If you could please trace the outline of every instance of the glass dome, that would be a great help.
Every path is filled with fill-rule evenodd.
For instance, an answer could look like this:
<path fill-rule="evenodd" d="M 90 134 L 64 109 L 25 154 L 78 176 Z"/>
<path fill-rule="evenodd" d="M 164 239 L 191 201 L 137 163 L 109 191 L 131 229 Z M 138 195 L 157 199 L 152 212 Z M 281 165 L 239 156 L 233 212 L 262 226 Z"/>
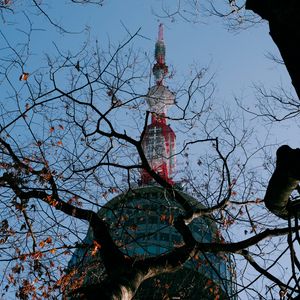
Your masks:
<path fill-rule="evenodd" d="M 165 253 L 183 243 L 181 236 L 171 224 L 175 217 L 184 211 L 181 206 L 161 188 L 154 186 L 148 186 L 135 189 L 128 193 L 119 195 L 110 201 L 99 211 L 99 215 L 107 221 L 110 226 L 111 233 L 114 239 L 124 253 L 130 256 L 144 257 L 155 256 Z M 164 274 L 147 280 L 141 285 L 134 299 L 158 299 L 187 299 L 191 300 L 208 299 L 237 299 L 234 295 L 236 291 L 234 269 L 232 257 L 224 254 L 220 255 L 208 253 L 200 253 L 183 265 L 181 269 L 173 273 Z M 101 272 L 101 261 L 99 257 L 93 257 L 83 249 L 77 249 L 69 265 L 70 269 L 80 263 L 87 270 L 85 282 L 94 282 L 98 280 Z M 218 233 L 216 224 L 207 218 L 200 218 L 193 221 L 189 226 L 196 240 L 204 242 L 217 241 Z M 182 194 L 189 203 L 196 208 L 203 207 L 196 199 L 182 192 Z M 90 230 L 84 242 L 90 244 L 94 241 Z"/>

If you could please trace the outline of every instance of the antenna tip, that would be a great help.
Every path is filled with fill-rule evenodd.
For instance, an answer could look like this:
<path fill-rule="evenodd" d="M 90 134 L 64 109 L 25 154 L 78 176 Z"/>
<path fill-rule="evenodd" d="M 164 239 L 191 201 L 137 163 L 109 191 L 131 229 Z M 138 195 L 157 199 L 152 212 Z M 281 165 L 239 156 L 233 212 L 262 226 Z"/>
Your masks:
<path fill-rule="evenodd" d="M 158 40 L 159 41 L 163 41 L 163 23 L 160 23 L 159 25 Z"/>

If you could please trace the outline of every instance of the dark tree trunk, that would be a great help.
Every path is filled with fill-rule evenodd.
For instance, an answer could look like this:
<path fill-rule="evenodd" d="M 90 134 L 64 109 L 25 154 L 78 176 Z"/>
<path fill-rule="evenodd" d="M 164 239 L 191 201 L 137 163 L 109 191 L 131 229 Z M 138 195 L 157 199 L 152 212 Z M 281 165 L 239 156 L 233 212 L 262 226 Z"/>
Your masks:
<path fill-rule="evenodd" d="M 299 201 L 290 201 L 290 196 L 294 190 L 298 188 L 298 184 L 300 180 L 300 149 L 293 149 L 286 145 L 280 147 L 277 151 L 277 156 L 276 167 L 274 172 L 269 182 L 265 197 L 264 199 L 266 207 L 273 213 L 281 218 L 286 219 L 290 216 L 290 217 L 299 216 Z"/>
<path fill-rule="evenodd" d="M 300 37 L 300 20 L 299 16 L 300 10 L 300 0 L 246 0 L 246 9 L 251 10 L 265 20 L 269 21 L 270 34 L 272 38 L 279 50 L 299 99 L 300 99 L 300 57 L 299 53 Z M 295 189 L 299 189 L 298 185 L 300 180 L 300 149 L 292 149 L 287 145 L 280 147 L 277 151 L 277 159 L 276 168 L 269 182 L 264 201 L 267 208 L 276 215 L 284 219 L 295 216 L 299 216 L 299 201 L 290 201 L 290 196 Z"/>
<path fill-rule="evenodd" d="M 246 0 L 246 9 L 251 10 L 257 14 L 263 19 L 267 20 L 269 22 L 270 34 L 272 38 L 279 50 L 288 72 L 292 80 L 293 85 L 299 98 L 300 98 L 300 58 L 299 54 L 300 36 L 300 20 L 299 16 L 300 12 L 300 0 Z"/>

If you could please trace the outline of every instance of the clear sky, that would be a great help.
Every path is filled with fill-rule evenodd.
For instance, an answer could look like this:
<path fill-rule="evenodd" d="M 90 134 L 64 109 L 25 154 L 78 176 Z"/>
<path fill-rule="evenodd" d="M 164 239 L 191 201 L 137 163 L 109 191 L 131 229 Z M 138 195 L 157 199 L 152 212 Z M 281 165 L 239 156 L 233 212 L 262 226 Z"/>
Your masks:
<path fill-rule="evenodd" d="M 108 43 L 117 44 L 127 37 L 126 29 L 133 33 L 141 27 L 140 34 L 146 38 L 137 38 L 134 42 L 134 47 L 152 55 L 157 34 L 158 23 L 163 22 L 165 26 L 165 40 L 167 47 L 167 62 L 170 67 L 174 68 L 178 77 L 188 75 L 192 65 L 209 66 L 211 72 L 215 74 L 215 82 L 217 89 L 215 96 L 219 103 L 233 104 L 233 96 L 241 97 L 244 104 L 254 108 L 256 101 L 254 93 L 253 84 L 262 83 L 268 88 L 272 88 L 282 84 L 290 89 L 290 80 L 284 67 L 277 65 L 265 57 L 269 52 L 278 56 L 278 52 L 268 33 L 268 27 L 266 23 L 262 23 L 244 30 L 236 31 L 230 31 L 221 19 L 214 17 L 205 18 L 200 16 L 200 22 L 195 24 L 186 22 L 176 16 L 175 19 L 162 18 L 157 14 L 162 14 L 161 7 L 162 2 L 157 0 L 147 1 L 134 0 L 124 1 L 111 0 L 104 2 L 103 6 L 70 5 L 67 0 L 62 3 L 47 1 L 43 2 L 43 7 L 55 23 L 62 25 L 64 29 L 74 32 L 82 32 L 82 34 L 64 34 L 50 27 L 47 19 L 42 15 L 38 18 L 30 13 L 28 7 L 21 1 L 13 1 L 14 8 L 19 12 L 23 8 L 27 9 L 27 17 L 33 21 L 33 28 L 31 56 L 28 62 L 28 68 L 36 70 L 45 63 L 45 53 L 54 53 L 53 41 L 62 49 L 74 51 L 88 39 L 92 45 L 97 39 L 100 46 L 107 47 Z M 5 15 L 2 30 L 13 44 L 23 35 L 20 30 L 26 30 L 29 26 L 24 14 L 21 12 L 14 15 L 9 14 Z M 280 136 L 287 136 L 281 132 L 282 126 L 277 140 L 281 141 Z M 11 21 L 12 25 L 8 26 Z"/>

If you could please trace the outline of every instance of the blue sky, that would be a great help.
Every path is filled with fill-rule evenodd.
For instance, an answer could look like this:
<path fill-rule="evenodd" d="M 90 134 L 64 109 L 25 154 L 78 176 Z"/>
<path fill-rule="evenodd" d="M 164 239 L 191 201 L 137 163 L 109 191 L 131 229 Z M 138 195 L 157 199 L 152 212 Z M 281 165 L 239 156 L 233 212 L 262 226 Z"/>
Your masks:
<path fill-rule="evenodd" d="M 220 19 L 214 17 L 208 18 L 200 18 L 201 22 L 194 24 L 185 22 L 178 18 L 173 22 L 169 19 L 164 19 L 154 15 L 153 11 L 161 13 L 160 9 L 161 1 L 141 1 L 137 0 L 123 1 L 105 1 L 102 7 L 93 6 L 71 5 L 67 3 L 51 4 L 45 6 L 51 18 L 66 29 L 75 32 L 82 31 L 87 25 L 91 31 L 89 39 L 92 43 L 97 39 L 101 45 L 106 46 L 108 42 L 117 43 L 125 39 L 127 34 L 124 25 L 132 33 L 141 28 L 141 32 L 146 38 L 136 39 L 134 43 L 136 47 L 148 52 L 153 52 L 154 44 L 156 38 L 158 23 L 163 22 L 165 26 L 165 40 L 167 44 L 167 58 L 168 64 L 173 66 L 179 74 L 187 74 L 191 65 L 195 63 L 202 65 L 210 65 L 211 70 L 217 74 L 216 81 L 219 91 L 219 97 L 229 102 L 232 94 L 247 90 L 246 94 L 250 93 L 249 88 L 255 82 L 262 82 L 271 87 L 276 85 L 279 81 L 289 82 L 285 69 L 277 66 L 264 56 L 269 52 L 279 54 L 268 33 L 267 23 L 263 23 L 238 32 L 229 31 Z M 73 49 L 82 44 L 87 37 L 87 33 L 79 34 L 61 34 L 56 30 L 49 28 L 49 24 L 45 17 L 34 18 L 34 27 L 40 31 L 35 31 L 32 39 L 33 45 L 32 51 L 34 55 L 47 52 L 53 48 L 52 41 L 67 49 Z M 11 40 L 16 40 L 21 33 L 15 29 L 24 29 L 24 15 L 8 16 L 9 20 L 13 19 L 15 25 L 2 27 L 2 31 L 9 30 L 9 36 Z M 16 1 L 17 9 L 22 4 Z M 33 15 L 28 17 L 33 19 Z"/>
<path fill-rule="evenodd" d="M 200 17 L 200 22 L 195 24 L 186 22 L 177 17 L 173 20 L 157 16 L 154 12 L 161 14 L 161 1 L 156 0 L 148 1 L 133 0 L 127 1 L 105 1 L 103 7 L 62 4 L 57 5 L 49 4 L 49 15 L 66 29 L 74 32 L 82 31 L 87 25 L 91 33 L 78 35 L 61 34 L 52 30 L 51 35 L 58 45 L 66 49 L 75 49 L 78 45 L 81 46 L 87 37 L 92 45 L 96 40 L 105 47 L 108 43 L 117 44 L 127 37 L 126 29 L 133 33 L 141 27 L 140 33 L 146 38 L 139 38 L 133 41 L 134 47 L 152 55 L 157 34 L 158 23 L 163 22 L 165 26 L 165 39 L 167 47 L 167 62 L 169 66 L 174 68 L 178 77 L 183 77 L 188 75 L 192 65 L 209 66 L 210 72 L 215 73 L 215 83 L 217 87 L 215 98 L 219 104 L 229 104 L 232 110 L 236 109 L 233 99 L 234 96 L 240 97 L 245 105 L 254 108 L 256 103 L 253 84 L 263 84 L 268 90 L 281 85 L 291 90 L 290 80 L 284 67 L 278 65 L 265 57 L 269 53 L 279 56 L 277 49 L 268 33 L 268 23 L 262 23 L 243 30 L 237 31 L 227 30 L 224 20 L 214 17 Z M 45 52 L 53 46 L 48 34 L 41 32 L 36 32 L 36 53 Z M 298 127 L 285 131 L 286 127 L 281 125 L 273 130 L 275 141 L 287 141 L 286 137 Z M 46 18 L 40 17 L 40 27 L 49 28 Z M 297 146 L 292 136 L 288 139 L 292 146 Z"/>
<path fill-rule="evenodd" d="M 228 30 L 223 20 L 215 17 L 200 18 L 200 22 L 195 24 L 186 22 L 177 17 L 173 20 L 157 16 L 154 12 L 161 13 L 161 1 L 154 0 L 150 1 L 142 1 L 138 0 L 122 1 L 105 1 L 102 7 L 95 6 L 71 5 L 67 2 L 58 4 L 44 2 L 47 11 L 52 19 L 67 30 L 75 32 L 83 31 L 83 34 L 62 34 L 50 27 L 48 22 L 44 16 L 34 17 L 34 27 L 39 30 L 34 32 L 32 39 L 32 49 L 31 68 L 35 65 L 39 69 L 39 59 L 42 65 L 45 61 L 44 54 L 48 52 L 54 53 L 53 41 L 62 49 L 74 51 L 81 46 L 88 39 L 92 45 L 97 40 L 105 49 L 109 42 L 116 44 L 126 39 L 128 29 L 132 34 L 141 27 L 140 34 L 146 38 L 136 38 L 133 43 L 134 47 L 152 55 L 157 34 L 158 23 L 163 22 L 165 26 L 165 39 L 167 47 L 167 62 L 170 67 L 174 68 L 179 79 L 188 75 L 192 65 L 209 66 L 211 73 L 215 73 L 215 83 L 217 87 L 215 98 L 219 104 L 231 105 L 232 110 L 236 110 L 233 100 L 234 95 L 240 97 L 245 105 L 254 107 L 256 103 L 253 84 L 263 84 L 268 88 L 272 88 L 281 84 L 291 89 L 290 80 L 284 67 L 277 65 L 265 57 L 269 52 L 278 56 L 278 51 L 268 33 L 268 27 L 266 23 L 256 25 L 244 30 L 236 31 Z M 15 30 L 20 27 L 23 21 L 19 21 L 20 25 L 9 28 L 11 39 L 17 39 L 21 32 Z M 286 134 L 281 133 L 275 138 L 281 141 L 280 135 L 286 137 Z M 19 15 L 16 19 L 24 20 L 24 15 Z M 89 28 L 89 33 L 83 29 Z M 285 127 L 281 126 L 279 132 Z"/>

